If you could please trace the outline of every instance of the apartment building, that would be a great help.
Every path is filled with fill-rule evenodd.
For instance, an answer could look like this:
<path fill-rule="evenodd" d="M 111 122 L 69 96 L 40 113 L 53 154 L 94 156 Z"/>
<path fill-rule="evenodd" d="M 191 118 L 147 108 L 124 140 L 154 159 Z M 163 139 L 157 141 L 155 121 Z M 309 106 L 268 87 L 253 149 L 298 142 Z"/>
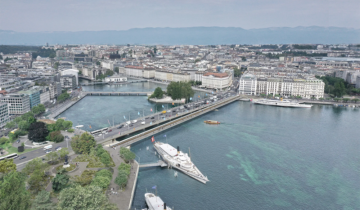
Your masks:
<path fill-rule="evenodd" d="M 35 106 L 39 105 L 40 103 L 40 89 L 38 87 L 34 87 L 28 90 L 23 91 L 19 91 L 18 94 L 22 94 L 29 95 L 30 103 L 30 109 Z"/>
<path fill-rule="evenodd" d="M 51 83 L 48 87 L 49 87 L 49 92 L 50 100 L 52 100 L 56 98 L 57 96 L 61 94 L 62 90 L 60 82 L 55 82 Z"/>
<path fill-rule="evenodd" d="M 60 77 L 60 82 L 62 90 L 63 89 L 76 89 L 77 86 L 76 79 L 75 75 L 64 75 Z"/>
<path fill-rule="evenodd" d="M 3 128 L 10 119 L 9 115 L 8 104 L 4 103 L 1 103 L 0 101 L 0 128 Z"/>
<path fill-rule="evenodd" d="M 7 95 L 1 98 L 1 102 L 6 104 L 8 105 L 8 109 L 9 115 L 20 115 L 24 114 L 29 111 L 30 111 L 30 99 L 29 95 L 23 94 L 7 94 Z"/>
<path fill-rule="evenodd" d="M 250 74 L 246 74 L 241 77 L 239 83 L 239 94 L 250 95 L 256 95 L 257 82 L 257 78 L 254 75 Z"/>
<path fill-rule="evenodd" d="M 204 86 L 207 88 L 219 89 L 223 89 L 228 87 L 231 86 L 232 82 L 231 75 L 230 75 L 227 73 L 218 73 L 206 72 L 202 77 L 202 86 Z"/>

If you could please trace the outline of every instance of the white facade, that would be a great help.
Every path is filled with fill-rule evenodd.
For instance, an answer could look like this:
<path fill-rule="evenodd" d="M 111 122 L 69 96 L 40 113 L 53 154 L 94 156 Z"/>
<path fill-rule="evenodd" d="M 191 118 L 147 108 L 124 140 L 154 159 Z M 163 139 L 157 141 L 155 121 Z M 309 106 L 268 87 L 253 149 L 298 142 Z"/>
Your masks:
<path fill-rule="evenodd" d="M 317 99 L 324 97 L 324 92 L 325 84 L 320 80 L 315 78 L 301 79 L 292 79 L 272 78 L 264 79 L 266 78 L 257 79 L 257 94 L 264 94 L 269 95 L 269 94 L 289 97 L 292 96 L 300 96 L 303 98 L 311 99 L 313 97 Z"/>
<path fill-rule="evenodd" d="M 232 83 L 231 76 L 226 73 L 205 73 L 202 77 L 202 86 L 205 86 L 206 88 L 223 89 L 228 87 L 231 86 Z"/>
<path fill-rule="evenodd" d="M 47 89 L 46 91 L 44 88 L 40 94 L 40 102 L 41 104 L 45 104 L 45 103 L 50 101 L 50 91 Z"/>
<path fill-rule="evenodd" d="M 179 72 L 181 73 L 173 73 L 173 80 L 171 81 L 178 82 L 183 81 L 185 82 L 190 81 L 191 77 L 189 73 L 183 73 Z"/>
<path fill-rule="evenodd" d="M 20 115 L 24 114 L 29 111 L 30 111 L 30 99 L 29 95 L 21 94 L 9 94 L 1 98 L 1 102 L 4 103 L 6 103 L 8 106 L 9 114 Z"/>
<path fill-rule="evenodd" d="M 143 72 L 143 77 L 148 79 L 151 78 L 155 78 L 155 69 L 144 69 Z"/>
<path fill-rule="evenodd" d="M 239 94 L 250 95 L 256 95 L 257 82 L 257 78 L 254 75 L 248 74 L 241 76 L 239 83 Z"/>
<path fill-rule="evenodd" d="M 68 75 L 74 75 L 76 78 L 76 86 L 78 86 L 78 76 L 79 70 L 73 69 L 69 69 L 61 71 L 61 76 Z"/>
<path fill-rule="evenodd" d="M 138 67 L 138 68 L 125 67 L 126 73 L 126 75 L 136 77 L 143 77 L 143 68 Z"/>

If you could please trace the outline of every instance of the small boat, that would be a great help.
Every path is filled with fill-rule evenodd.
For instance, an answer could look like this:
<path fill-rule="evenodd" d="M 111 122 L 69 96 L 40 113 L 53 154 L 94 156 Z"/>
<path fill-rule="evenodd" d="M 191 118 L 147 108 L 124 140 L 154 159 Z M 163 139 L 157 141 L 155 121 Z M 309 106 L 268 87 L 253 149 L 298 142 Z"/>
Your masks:
<path fill-rule="evenodd" d="M 211 120 L 208 120 L 204 121 L 204 123 L 211 124 L 220 124 L 220 122 L 218 121 Z"/>

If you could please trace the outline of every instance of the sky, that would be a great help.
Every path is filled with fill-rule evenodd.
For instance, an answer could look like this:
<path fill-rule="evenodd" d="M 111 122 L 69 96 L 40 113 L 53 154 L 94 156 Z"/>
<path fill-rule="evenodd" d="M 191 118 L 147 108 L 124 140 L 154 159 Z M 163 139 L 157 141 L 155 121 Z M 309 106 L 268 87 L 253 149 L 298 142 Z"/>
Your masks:
<path fill-rule="evenodd" d="M 343 27 L 360 29 L 360 0 L 239 0 L 0 0 L 0 30 L 10 30 L 22 32 L 57 31 L 89 31 L 112 30 L 125 30 L 133 28 L 160 27 L 188 27 L 205 26 L 238 27 L 247 29 L 275 27 L 320 26 L 329 27 L 327 26 Z"/>

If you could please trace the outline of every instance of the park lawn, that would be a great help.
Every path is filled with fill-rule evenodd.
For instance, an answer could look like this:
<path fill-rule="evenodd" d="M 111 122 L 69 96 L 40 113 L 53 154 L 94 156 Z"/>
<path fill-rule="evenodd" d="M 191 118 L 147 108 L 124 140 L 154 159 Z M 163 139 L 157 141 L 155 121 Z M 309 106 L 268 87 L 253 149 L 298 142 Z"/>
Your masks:
<path fill-rule="evenodd" d="M 2 148 L 10 154 L 7 154 L 7 155 L 15 153 L 19 154 L 17 155 L 23 154 L 37 149 L 39 148 L 35 148 L 25 149 L 24 152 L 18 152 L 18 149 L 17 148 L 12 146 L 12 143 L 9 142 L 5 144 L 0 146 Z M 5 156 L 6 156 L 6 155 L 2 155 Z"/>
<path fill-rule="evenodd" d="M 78 156 L 72 161 L 75 162 L 89 162 L 89 165 L 88 163 L 87 168 L 101 168 L 106 167 L 100 160 L 100 158 L 96 156 L 85 154 L 83 154 Z"/>

